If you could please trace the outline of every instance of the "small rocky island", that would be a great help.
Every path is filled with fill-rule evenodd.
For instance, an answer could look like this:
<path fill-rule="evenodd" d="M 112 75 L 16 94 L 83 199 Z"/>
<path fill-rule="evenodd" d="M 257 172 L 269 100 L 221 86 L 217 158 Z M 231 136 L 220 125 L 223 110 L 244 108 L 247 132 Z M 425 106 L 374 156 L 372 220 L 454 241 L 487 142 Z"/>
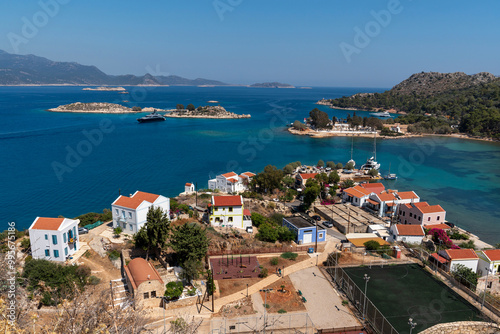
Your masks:
<path fill-rule="evenodd" d="M 224 107 L 220 106 L 200 106 L 197 108 L 193 108 L 195 107 L 191 105 L 187 108 L 167 110 L 167 113 L 163 116 L 167 117 L 178 118 L 203 118 L 226 119 L 230 119 L 251 118 L 251 114 L 237 114 L 227 111 Z"/>
<path fill-rule="evenodd" d="M 137 107 L 129 108 L 118 104 L 108 103 L 95 103 L 97 102 L 89 103 L 85 103 L 77 102 L 73 103 L 59 106 L 55 108 L 48 109 L 48 111 L 55 112 L 61 112 L 84 113 L 103 113 L 116 114 L 133 113 L 137 113 L 147 111 Z"/>
<path fill-rule="evenodd" d="M 117 91 L 121 92 L 126 91 L 126 89 L 122 87 L 116 87 L 101 86 L 101 87 L 93 88 L 89 87 L 81 89 L 83 90 L 88 91 Z"/>

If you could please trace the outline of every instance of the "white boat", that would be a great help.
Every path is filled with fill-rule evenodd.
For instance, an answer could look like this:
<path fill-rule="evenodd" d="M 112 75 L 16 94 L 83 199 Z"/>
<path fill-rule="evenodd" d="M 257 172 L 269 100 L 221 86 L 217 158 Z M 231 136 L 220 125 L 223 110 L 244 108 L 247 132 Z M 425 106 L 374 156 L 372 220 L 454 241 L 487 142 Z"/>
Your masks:
<path fill-rule="evenodd" d="M 389 171 L 387 175 L 385 176 L 384 177 L 385 180 L 396 180 L 398 178 L 396 174 L 395 173 L 391 173 L 391 165 L 390 163 L 389 170 Z"/>
<path fill-rule="evenodd" d="M 376 135 L 375 133 L 374 140 L 374 156 L 370 157 L 366 162 L 366 163 L 361 166 L 360 169 L 361 170 L 368 171 L 372 169 L 378 170 L 380 169 L 380 165 L 376 160 Z"/>
<path fill-rule="evenodd" d="M 381 111 L 383 112 L 370 113 L 370 115 L 378 117 L 391 117 L 391 114 L 390 113 L 386 111 Z"/>

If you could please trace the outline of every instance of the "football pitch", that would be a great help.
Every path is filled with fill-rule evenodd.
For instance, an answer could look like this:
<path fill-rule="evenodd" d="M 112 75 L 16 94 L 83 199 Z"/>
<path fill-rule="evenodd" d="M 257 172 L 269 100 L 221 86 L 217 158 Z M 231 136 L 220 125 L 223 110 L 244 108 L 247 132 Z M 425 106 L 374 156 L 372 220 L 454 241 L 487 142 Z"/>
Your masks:
<path fill-rule="evenodd" d="M 440 323 L 460 321 L 483 321 L 481 314 L 475 307 L 443 283 L 433 278 L 431 274 L 415 264 L 399 265 L 363 267 L 343 268 L 347 274 L 363 292 L 365 288 L 364 274 L 367 274 L 370 278 L 367 285 L 367 297 L 399 333 L 409 333 L 410 329 L 408 322 L 411 317 L 417 324 L 412 333 L 416 333 Z M 367 306 L 366 313 L 371 312 Z"/>

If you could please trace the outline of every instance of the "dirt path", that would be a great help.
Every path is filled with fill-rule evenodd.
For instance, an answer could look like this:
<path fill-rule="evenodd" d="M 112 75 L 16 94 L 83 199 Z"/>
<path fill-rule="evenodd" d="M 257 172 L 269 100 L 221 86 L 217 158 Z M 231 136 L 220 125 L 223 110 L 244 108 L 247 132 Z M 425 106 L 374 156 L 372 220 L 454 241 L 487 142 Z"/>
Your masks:
<path fill-rule="evenodd" d="M 117 279 L 121 278 L 121 272 L 113 266 L 111 262 L 107 257 L 101 258 L 96 252 L 92 250 L 87 250 L 91 254 L 89 257 L 83 256 L 80 258 L 80 262 L 87 266 L 91 269 L 93 275 L 99 277 L 101 280 L 101 284 L 109 284 L 109 280 Z"/>

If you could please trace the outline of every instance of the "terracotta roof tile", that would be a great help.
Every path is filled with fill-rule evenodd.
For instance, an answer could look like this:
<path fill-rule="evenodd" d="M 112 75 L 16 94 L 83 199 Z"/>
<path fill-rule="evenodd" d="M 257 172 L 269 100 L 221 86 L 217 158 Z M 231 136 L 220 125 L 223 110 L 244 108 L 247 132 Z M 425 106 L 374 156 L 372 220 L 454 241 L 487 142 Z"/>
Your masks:
<path fill-rule="evenodd" d="M 154 280 L 159 280 L 163 285 L 163 281 L 158 273 L 151 263 L 141 258 L 135 258 L 129 262 L 129 264 L 124 268 L 133 286 L 134 290 L 138 287 L 141 283 Z"/>
<path fill-rule="evenodd" d="M 138 198 L 153 203 L 158 199 L 160 195 L 144 192 L 138 191 L 131 197 L 134 198 Z"/>
<path fill-rule="evenodd" d="M 299 174 L 303 180 L 310 179 L 308 178 L 313 178 L 317 175 L 319 174 L 317 173 L 301 173 Z"/>
<path fill-rule="evenodd" d="M 366 196 L 366 194 L 358 190 L 355 187 L 351 187 L 344 190 L 344 192 L 352 196 L 357 198 L 361 198 L 365 196 Z"/>
<path fill-rule="evenodd" d="M 447 249 L 449 250 L 445 250 L 450 259 L 454 260 L 467 259 L 478 259 L 478 257 L 474 250 L 470 249 Z"/>
<path fill-rule="evenodd" d="M 491 261 L 500 261 L 500 249 L 493 249 L 491 250 L 483 250 L 483 252 L 490 260 Z"/>
<path fill-rule="evenodd" d="M 451 227 L 449 225 L 445 224 L 424 224 L 424 227 L 427 229 L 433 229 L 433 228 L 446 230 L 447 229 L 451 229 Z"/>
<path fill-rule="evenodd" d="M 65 218 L 55 218 L 37 217 L 35 220 L 34 224 L 31 228 L 31 229 L 50 230 L 58 230 L 58 229 L 63 222 Z"/>
<path fill-rule="evenodd" d="M 375 183 L 366 183 L 360 184 L 360 186 L 375 193 L 379 194 L 383 191 L 385 190 L 385 186 L 381 183 L 377 183 L 379 182 Z"/>
<path fill-rule="evenodd" d="M 132 198 L 125 196 L 121 195 L 113 204 L 119 206 L 131 209 L 137 209 L 138 206 L 145 200 L 138 198 Z"/>
<path fill-rule="evenodd" d="M 190 187 L 192 184 L 191 183 L 187 183 L 184 185 Z"/>
<path fill-rule="evenodd" d="M 409 225 L 397 224 L 395 225 L 397 232 L 398 230 L 398 235 L 403 236 L 424 236 L 425 234 L 421 225 Z"/>
<path fill-rule="evenodd" d="M 237 176 L 237 174 L 233 172 L 229 172 L 229 173 L 222 174 L 222 176 L 226 178 L 230 178 L 236 176 Z"/>
<path fill-rule="evenodd" d="M 438 261 L 443 264 L 447 263 L 448 261 L 448 260 L 437 253 L 432 253 L 431 256 Z"/>
<path fill-rule="evenodd" d="M 241 196 L 237 195 L 235 196 L 213 196 L 213 200 L 214 206 L 240 206 L 242 205 Z"/>
<path fill-rule="evenodd" d="M 243 214 L 247 216 L 251 216 L 251 213 L 249 209 L 244 209 L 244 210 Z"/>
<path fill-rule="evenodd" d="M 381 193 L 377 195 L 381 201 L 385 202 L 389 201 L 393 201 L 397 199 L 396 198 L 393 193 Z"/>
<path fill-rule="evenodd" d="M 243 173 L 243 174 L 249 177 L 252 177 L 256 175 L 256 174 L 250 172 L 247 172 Z"/>
<path fill-rule="evenodd" d="M 417 199 L 419 198 L 417 194 L 413 191 L 408 191 L 404 192 L 399 192 L 397 193 L 400 199 L 404 200 L 407 199 Z"/>

